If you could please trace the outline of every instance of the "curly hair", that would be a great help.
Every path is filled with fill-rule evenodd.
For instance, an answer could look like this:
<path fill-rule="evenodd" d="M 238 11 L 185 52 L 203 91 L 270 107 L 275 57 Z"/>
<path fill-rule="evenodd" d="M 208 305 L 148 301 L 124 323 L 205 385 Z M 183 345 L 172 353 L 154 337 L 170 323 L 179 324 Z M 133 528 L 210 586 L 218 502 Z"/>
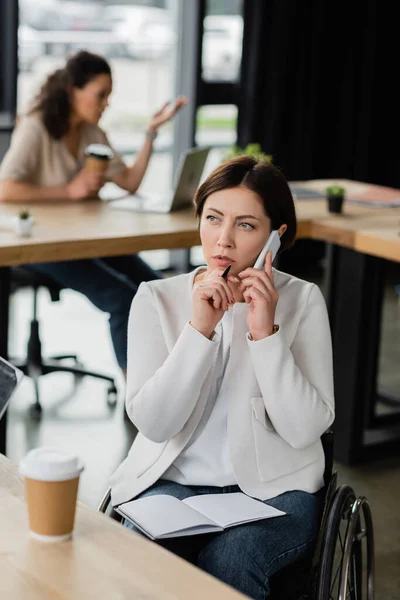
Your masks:
<path fill-rule="evenodd" d="M 58 69 L 50 74 L 33 102 L 29 112 L 41 111 L 45 128 L 53 139 L 60 139 L 68 132 L 71 109 L 69 91 L 71 87 L 83 88 L 86 84 L 98 76 L 104 74 L 111 76 L 111 69 L 109 63 L 101 56 L 85 51 L 80 51 L 69 59 L 64 68 Z"/>

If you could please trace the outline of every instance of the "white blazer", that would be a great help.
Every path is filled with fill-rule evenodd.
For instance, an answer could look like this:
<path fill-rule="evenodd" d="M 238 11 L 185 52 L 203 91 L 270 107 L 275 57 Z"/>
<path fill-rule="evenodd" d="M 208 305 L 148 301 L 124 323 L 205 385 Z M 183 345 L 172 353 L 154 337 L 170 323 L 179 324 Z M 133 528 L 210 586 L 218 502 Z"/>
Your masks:
<path fill-rule="evenodd" d="M 334 403 L 331 338 L 325 302 L 318 286 L 281 272 L 274 270 L 276 287 L 279 293 L 275 322 L 281 327 L 277 333 L 259 341 L 250 341 L 246 323 L 247 303 L 239 303 L 234 306 L 232 345 L 225 376 L 230 392 L 227 429 L 231 461 L 238 485 L 248 495 L 264 500 L 294 489 L 315 492 L 323 486 L 324 457 L 320 436 L 334 421 Z M 189 441 L 197 426 L 207 402 L 219 343 L 218 327 L 211 341 L 189 325 L 192 314 L 192 285 L 197 270 L 192 273 L 141 284 L 132 304 L 128 329 L 128 354 L 126 408 L 131 419 L 139 431 L 127 457 L 111 478 L 112 502 L 114 506 L 133 498 L 156 482 L 171 465 Z"/>

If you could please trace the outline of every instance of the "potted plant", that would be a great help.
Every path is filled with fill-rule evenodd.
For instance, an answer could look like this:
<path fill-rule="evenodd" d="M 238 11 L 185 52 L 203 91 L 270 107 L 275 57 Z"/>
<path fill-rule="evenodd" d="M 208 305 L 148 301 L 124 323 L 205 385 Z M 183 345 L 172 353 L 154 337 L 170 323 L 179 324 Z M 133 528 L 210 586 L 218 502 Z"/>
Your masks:
<path fill-rule="evenodd" d="M 30 236 L 32 232 L 33 218 L 30 213 L 26 210 L 20 212 L 16 218 L 16 233 L 21 236 L 26 237 Z"/>
<path fill-rule="evenodd" d="M 267 162 L 272 162 L 272 155 L 264 153 L 259 143 L 249 143 L 245 148 L 241 148 L 236 145 L 229 149 L 227 153 L 224 156 L 224 161 L 235 156 L 246 154 L 245 155 L 253 156 L 260 159 L 264 160 Z"/>
<path fill-rule="evenodd" d="M 343 202 L 345 197 L 345 188 L 338 185 L 333 185 L 326 188 L 326 195 L 328 202 L 328 208 L 329 212 L 334 213 L 341 213 L 342 211 Z"/>

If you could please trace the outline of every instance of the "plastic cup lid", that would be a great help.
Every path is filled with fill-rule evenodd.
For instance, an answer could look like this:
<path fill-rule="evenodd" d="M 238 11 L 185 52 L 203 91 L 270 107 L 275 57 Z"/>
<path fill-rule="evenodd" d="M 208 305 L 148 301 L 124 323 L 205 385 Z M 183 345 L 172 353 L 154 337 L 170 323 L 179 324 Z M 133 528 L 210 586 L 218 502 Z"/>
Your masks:
<path fill-rule="evenodd" d="M 84 151 L 85 156 L 90 156 L 104 160 L 108 160 L 113 157 L 113 153 L 110 147 L 104 144 L 90 144 Z"/>
<path fill-rule="evenodd" d="M 30 451 L 20 462 L 19 470 L 23 476 L 32 479 L 43 481 L 62 481 L 75 478 L 83 471 L 83 463 L 76 455 L 66 450 L 55 447 L 42 447 Z"/>

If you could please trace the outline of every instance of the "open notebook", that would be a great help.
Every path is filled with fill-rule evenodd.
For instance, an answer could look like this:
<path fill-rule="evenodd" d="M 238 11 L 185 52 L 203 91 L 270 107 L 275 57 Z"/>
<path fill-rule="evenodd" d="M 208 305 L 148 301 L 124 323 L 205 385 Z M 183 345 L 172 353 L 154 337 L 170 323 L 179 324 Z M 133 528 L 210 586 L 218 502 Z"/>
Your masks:
<path fill-rule="evenodd" d="M 150 496 L 122 504 L 115 508 L 118 513 L 130 521 L 147 536 L 153 540 L 223 531 L 227 528 L 251 522 L 285 515 L 285 513 L 239 492 L 235 493 L 200 495 L 190 497 L 182 501 L 174 497 L 166 495 L 158 495 Z"/>

